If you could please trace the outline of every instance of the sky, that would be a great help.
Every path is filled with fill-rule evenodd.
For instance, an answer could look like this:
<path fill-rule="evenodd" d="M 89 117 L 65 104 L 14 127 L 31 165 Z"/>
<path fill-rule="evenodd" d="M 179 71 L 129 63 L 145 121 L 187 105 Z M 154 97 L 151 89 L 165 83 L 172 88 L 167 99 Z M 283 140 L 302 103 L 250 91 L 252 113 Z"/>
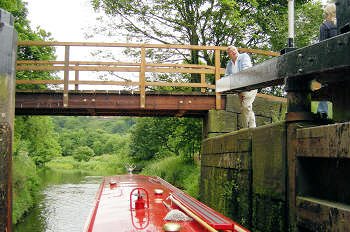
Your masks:
<path fill-rule="evenodd" d="M 31 22 L 31 25 L 34 30 L 38 26 L 47 31 L 52 33 L 52 36 L 55 40 L 65 42 L 71 42 L 84 41 L 84 27 L 93 24 L 96 20 L 97 15 L 89 5 L 89 0 L 23 0 L 29 4 L 27 4 L 28 12 L 28 18 Z"/>
<path fill-rule="evenodd" d="M 63 42 L 81 42 L 92 41 L 97 42 L 106 41 L 111 42 L 106 39 L 101 39 L 101 37 L 93 38 L 88 40 L 84 37 L 88 27 L 93 25 L 97 22 L 96 18 L 101 15 L 94 12 L 89 3 L 92 0 L 23 0 L 27 3 L 28 15 L 28 19 L 33 30 L 38 26 L 46 31 L 52 33 L 51 37 L 56 41 Z M 70 60 L 82 61 L 87 60 L 85 61 L 97 60 L 92 58 L 91 57 L 91 53 L 97 48 L 83 47 L 70 47 Z M 80 72 L 79 76 L 81 80 L 92 80 L 96 79 L 96 73 L 92 72 Z M 56 47 L 57 60 L 64 60 L 64 47 Z M 101 85 L 95 86 L 88 85 L 78 87 L 81 89 L 105 89 L 110 87 Z M 61 78 L 63 78 L 63 72 L 58 72 L 57 75 Z M 70 72 L 70 79 L 74 78 L 74 72 Z M 71 84 L 70 89 L 75 88 Z"/>
<path fill-rule="evenodd" d="M 27 5 L 29 13 L 28 17 L 31 22 L 31 25 L 33 29 L 39 26 L 47 31 L 52 33 L 53 38 L 58 41 L 69 42 L 84 41 L 84 28 L 95 23 L 97 15 L 88 3 L 92 0 L 23 0 L 29 4 Z M 323 4 L 328 0 L 322 0 Z"/>

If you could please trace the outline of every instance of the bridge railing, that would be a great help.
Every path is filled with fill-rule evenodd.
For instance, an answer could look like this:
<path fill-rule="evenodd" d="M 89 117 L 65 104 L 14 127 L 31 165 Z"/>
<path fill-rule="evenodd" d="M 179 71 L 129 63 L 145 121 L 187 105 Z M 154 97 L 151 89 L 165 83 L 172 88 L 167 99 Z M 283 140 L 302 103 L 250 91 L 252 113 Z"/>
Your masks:
<path fill-rule="evenodd" d="M 63 103 L 64 107 L 68 107 L 68 101 L 69 85 L 75 85 L 74 89 L 78 90 L 80 85 L 98 85 L 121 86 L 134 86 L 138 87 L 140 98 L 140 107 L 145 109 L 146 87 L 154 86 L 185 87 L 200 88 L 201 92 L 205 92 L 207 88 L 215 90 L 215 84 L 207 83 L 207 75 L 214 75 L 216 81 L 219 80 L 224 71 L 220 63 L 220 55 L 221 51 L 225 51 L 228 47 L 212 46 L 178 45 L 166 44 L 140 44 L 118 43 L 79 42 L 64 42 L 42 41 L 20 41 L 17 46 L 41 46 L 64 47 L 64 59 L 59 61 L 53 60 L 37 61 L 39 60 L 17 60 L 16 71 L 64 71 L 63 79 L 55 80 L 17 80 L 15 84 L 26 84 L 31 85 L 36 84 L 63 85 Z M 96 48 L 128 48 L 139 49 L 140 56 L 138 62 L 93 61 L 77 61 L 71 60 L 71 47 Z M 215 66 L 177 63 L 161 63 L 147 62 L 146 55 L 151 49 L 178 50 L 186 50 L 191 51 L 195 50 L 208 51 L 212 52 L 214 56 Z M 109 80 L 100 80 L 97 78 L 94 80 L 80 80 L 79 75 L 80 71 L 111 72 L 117 72 L 121 73 L 130 72 L 138 73 L 138 81 L 127 80 L 123 81 Z M 200 82 L 195 83 L 183 82 L 171 82 L 147 81 L 146 73 L 166 73 L 189 74 L 196 74 L 200 75 Z M 249 49 L 241 48 L 240 51 L 270 56 L 276 56 L 278 53 L 254 49 Z M 221 103 L 221 97 L 220 93 L 216 93 L 216 103 L 217 109 L 220 109 Z M 70 72 L 74 71 L 74 80 L 70 78 Z"/>

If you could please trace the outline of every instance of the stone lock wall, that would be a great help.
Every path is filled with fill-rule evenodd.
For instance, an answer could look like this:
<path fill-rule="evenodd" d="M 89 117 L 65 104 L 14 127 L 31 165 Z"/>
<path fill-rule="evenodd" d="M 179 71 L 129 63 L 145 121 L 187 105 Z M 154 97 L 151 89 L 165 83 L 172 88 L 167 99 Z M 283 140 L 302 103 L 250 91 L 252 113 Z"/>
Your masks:
<path fill-rule="evenodd" d="M 200 196 L 200 200 L 244 226 L 248 227 L 253 231 L 286 231 L 286 191 L 285 187 L 286 175 L 286 157 L 285 153 L 286 133 L 286 126 L 284 122 L 268 124 L 267 125 L 252 129 L 245 129 L 210 138 L 204 140 L 202 146 Z"/>
<path fill-rule="evenodd" d="M 285 145 L 286 141 L 286 126 L 283 121 L 286 110 L 286 99 L 279 98 L 259 94 L 252 105 L 255 113 L 258 127 L 253 129 L 242 129 L 239 99 L 237 95 L 226 95 L 226 110 L 214 111 L 209 112 L 204 124 L 204 134 L 206 138 L 202 142 L 201 161 L 200 200 L 244 226 L 249 228 L 253 231 L 284 231 L 286 227 L 286 191 L 285 187 L 286 173 Z"/>
<path fill-rule="evenodd" d="M 350 126 L 348 119 L 348 110 L 338 110 L 335 115 L 337 119 L 345 120 L 347 122 L 331 124 L 315 120 L 311 121 L 288 121 L 272 122 L 277 118 L 282 118 L 283 102 L 271 103 L 265 99 L 260 99 L 255 102 L 255 110 L 262 121 L 258 122 L 259 127 L 255 128 L 238 130 L 240 115 L 232 110 L 228 112 L 210 112 L 208 116 L 207 137 L 202 143 L 201 160 L 200 200 L 254 232 L 271 231 L 289 231 L 293 232 L 318 231 L 350 231 L 350 189 L 349 185 L 350 171 L 350 148 L 349 144 Z M 258 101 L 263 102 L 263 106 L 256 105 Z M 232 104 L 238 99 L 230 99 Z M 269 122 L 269 116 L 272 123 L 264 124 Z M 229 99 L 226 104 L 231 104 Z M 349 97 L 345 97 L 345 103 Z M 277 113 L 273 114 L 273 108 Z"/>

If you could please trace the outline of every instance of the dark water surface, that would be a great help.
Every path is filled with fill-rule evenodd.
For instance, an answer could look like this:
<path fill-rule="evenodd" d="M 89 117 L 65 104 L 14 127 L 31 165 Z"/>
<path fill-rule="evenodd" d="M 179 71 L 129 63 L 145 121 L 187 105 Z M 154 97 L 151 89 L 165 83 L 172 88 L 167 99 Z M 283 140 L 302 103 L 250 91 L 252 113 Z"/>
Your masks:
<path fill-rule="evenodd" d="M 102 179 L 102 176 L 87 176 L 80 172 L 55 172 L 47 170 L 41 173 L 44 185 L 44 189 L 40 195 L 37 206 L 24 218 L 24 221 L 17 225 L 14 229 L 15 232 L 81 232 L 84 227 L 86 219 L 90 213 L 94 202 L 97 191 Z"/>

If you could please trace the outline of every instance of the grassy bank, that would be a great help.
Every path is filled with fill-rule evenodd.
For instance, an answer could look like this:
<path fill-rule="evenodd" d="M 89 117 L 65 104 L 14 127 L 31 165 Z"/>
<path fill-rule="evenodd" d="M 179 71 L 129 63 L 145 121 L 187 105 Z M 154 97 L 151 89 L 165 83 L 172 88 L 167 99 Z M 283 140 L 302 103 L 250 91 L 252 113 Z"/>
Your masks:
<path fill-rule="evenodd" d="M 142 170 L 141 174 L 148 175 L 158 176 L 162 178 L 177 187 L 183 190 L 192 196 L 198 199 L 199 193 L 199 184 L 200 170 L 200 166 L 192 163 L 185 160 L 179 156 L 170 156 L 153 162 L 146 165 L 144 169 Z"/>
<path fill-rule="evenodd" d="M 108 175 L 121 174 L 125 173 L 125 165 L 126 161 L 118 156 L 112 155 L 102 155 L 100 156 L 93 157 L 88 161 L 78 161 L 70 156 L 57 158 L 47 163 L 46 167 L 55 170 L 78 170 L 86 172 L 92 175 Z"/>
<path fill-rule="evenodd" d="M 142 164 L 143 168 L 140 174 L 158 176 L 179 188 L 182 189 L 194 197 L 198 197 L 199 168 L 199 165 L 186 161 L 180 156 L 172 156 L 160 159 Z M 83 161 L 79 162 L 72 157 L 59 157 L 47 163 L 46 167 L 55 170 L 77 170 L 85 172 L 91 175 L 113 175 L 124 174 L 126 173 L 125 164 L 129 162 L 124 158 L 122 160 L 119 156 L 109 155 L 103 155 L 101 156 L 93 157 L 88 161 Z"/>

